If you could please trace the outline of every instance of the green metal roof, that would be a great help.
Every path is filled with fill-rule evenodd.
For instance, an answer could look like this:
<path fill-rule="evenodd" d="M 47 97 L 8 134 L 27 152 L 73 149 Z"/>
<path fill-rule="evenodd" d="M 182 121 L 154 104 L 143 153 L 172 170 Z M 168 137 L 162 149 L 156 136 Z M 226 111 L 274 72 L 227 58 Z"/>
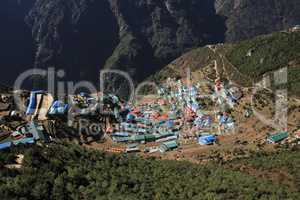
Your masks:
<path fill-rule="evenodd" d="M 130 140 L 132 138 L 128 137 L 115 137 L 114 135 L 113 140 L 116 142 L 126 142 Z"/>
<path fill-rule="evenodd" d="M 130 139 L 132 141 L 144 141 L 145 139 L 145 135 L 132 135 Z"/>
<path fill-rule="evenodd" d="M 171 136 L 175 136 L 176 134 L 173 132 L 161 132 L 160 134 L 156 136 L 156 139 L 159 139 Z"/>
<path fill-rule="evenodd" d="M 173 149 L 178 147 L 177 141 L 175 140 L 171 141 L 170 141 L 162 143 L 163 146 L 167 147 L 167 149 Z"/>
<path fill-rule="evenodd" d="M 146 134 L 145 136 L 145 140 L 151 142 L 151 141 L 155 141 L 156 140 L 156 136 L 152 134 Z"/>
<path fill-rule="evenodd" d="M 278 133 L 277 133 L 268 137 L 268 140 L 276 143 L 277 142 L 278 142 L 288 137 L 289 135 L 289 133 L 287 132 L 280 132 Z"/>

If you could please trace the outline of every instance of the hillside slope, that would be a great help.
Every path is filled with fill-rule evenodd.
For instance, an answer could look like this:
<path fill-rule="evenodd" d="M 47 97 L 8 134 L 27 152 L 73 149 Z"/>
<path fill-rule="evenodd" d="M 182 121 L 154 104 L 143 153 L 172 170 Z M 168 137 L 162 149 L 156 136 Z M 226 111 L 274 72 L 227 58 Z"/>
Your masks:
<path fill-rule="evenodd" d="M 48 147 L 34 147 L 25 149 L 19 148 L 4 152 L 0 151 L 0 191 L 4 199 L 88 199 L 126 199 L 130 200 L 139 199 L 147 200 L 154 199 L 160 200 L 203 199 L 299 199 L 299 150 L 288 151 L 272 155 L 260 155 L 256 158 L 229 163 L 222 166 L 213 163 L 206 165 L 195 165 L 187 162 L 165 161 L 160 161 L 152 159 L 144 159 L 133 156 L 123 155 L 109 155 L 99 152 L 87 150 L 75 145 L 52 144 Z M 14 163 L 15 155 L 24 155 L 24 160 L 20 169 L 6 169 L 5 165 Z"/>
<path fill-rule="evenodd" d="M 155 75 L 154 78 L 158 83 L 170 76 L 181 78 L 186 76 L 186 70 L 190 67 L 193 81 L 199 81 L 208 78 L 215 79 L 216 75 L 214 69 L 214 61 L 216 60 L 218 65 L 219 71 L 222 79 L 226 79 L 234 82 L 244 87 L 250 87 L 259 82 L 267 75 L 272 75 L 273 72 L 283 68 L 287 68 L 288 74 L 287 79 L 287 83 L 282 86 L 288 88 L 290 95 L 300 96 L 300 91 L 299 87 L 300 81 L 300 32 L 281 32 L 257 37 L 253 39 L 233 44 L 217 45 L 213 45 L 200 48 L 191 51 L 178 58 Z"/>

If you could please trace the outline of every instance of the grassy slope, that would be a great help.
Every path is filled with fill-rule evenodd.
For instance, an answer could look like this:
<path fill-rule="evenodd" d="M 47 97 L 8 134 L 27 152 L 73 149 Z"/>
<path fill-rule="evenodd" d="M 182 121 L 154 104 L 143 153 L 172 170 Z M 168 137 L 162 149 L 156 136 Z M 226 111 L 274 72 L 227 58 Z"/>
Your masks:
<path fill-rule="evenodd" d="M 276 33 L 270 36 L 264 36 L 258 37 L 252 40 L 244 41 L 236 45 L 234 49 L 228 54 L 228 58 L 234 65 L 238 67 L 239 71 L 248 75 L 254 78 L 258 78 L 267 72 L 275 70 L 279 68 L 287 65 L 289 61 L 295 60 L 296 58 L 300 56 L 300 34 L 296 33 L 291 34 L 281 33 Z M 247 52 L 252 49 L 252 55 L 247 57 Z M 260 62 L 261 58 L 265 60 L 261 64 Z"/>
<path fill-rule="evenodd" d="M 20 148 L 9 151 L 0 151 L 0 166 L 12 162 L 14 154 L 21 153 L 25 155 L 23 166 L 20 171 L 4 169 L 0 169 L 0 189 L 1 195 L 5 200 L 14 199 L 113 199 L 160 199 L 164 200 L 171 199 L 249 199 L 297 199 L 300 195 L 299 187 L 293 190 L 284 184 L 279 184 L 266 179 L 256 177 L 243 172 L 233 170 L 229 167 L 212 164 L 202 166 L 184 162 L 168 161 L 159 161 L 151 159 L 143 159 L 131 156 L 121 155 L 109 155 L 94 151 L 86 150 L 79 146 L 73 145 L 52 144 L 49 148 L 36 147 L 24 149 Z M 285 163 L 285 153 L 270 156 L 264 156 L 246 162 L 253 163 L 256 168 L 273 166 L 279 163 L 289 171 L 295 178 L 293 184 L 298 186 L 300 182 L 298 174 L 299 165 L 291 165 L 291 161 Z M 300 155 L 299 151 L 291 151 L 288 155 L 296 164 L 300 162 Z M 235 166 L 245 161 L 236 161 Z"/>
<path fill-rule="evenodd" d="M 299 90 L 300 82 L 300 33 L 299 32 L 295 33 L 275 33 L 271 35 L 258 37 L 254 39 L 245 41 L 235 45 L 233 49 L 226 55 L 229 61 L 235 66 L 236 66 L 241 73 L 247 75 L 255 82 L 259 81 L 263 75 L 277 70 L 284 67 L 288 67 L 288 87 L 291 93 L 294 94 L 300 95 L 300 88 Z M 252 49 L 252 56 L 247 56 L 248 51 Z"/>
<path fill-rule="evenodd" d="M 262 79 L 264 75 L 269 74 L 283 67 L 288 67 L 288 82 L 286 86 L 288 87 L 290 94 L 300 96 L 300 32 L 295 33 L 276 33 L 269 35 L 262 36 L 249 40 L 234 44 L 226 44 L 221 46 L 217 46 L 217 50 L 215 54 L 207 47 L 200 48 L 193 50 L 182 56 L 161 70 L 161 71 L 154 75 L 154 80 L 161 82 L 167 77 L 172 76 L 179 77 L 183 77 L 187 68 L 191 68 L 191 72 L 195 74 L 203 69 L 207 66 L 212 64 L 213 60 L 217 60 L 219 66 L 225 65 L 225 69 L 230 79 L 244 86 L 252 86 L 253 83 L 256 83 Z M 252 49 L 252 55 L 248 58 L 247 53 Z M 224 56 L 224 60 L 220 60 L 220 55 Z"/>

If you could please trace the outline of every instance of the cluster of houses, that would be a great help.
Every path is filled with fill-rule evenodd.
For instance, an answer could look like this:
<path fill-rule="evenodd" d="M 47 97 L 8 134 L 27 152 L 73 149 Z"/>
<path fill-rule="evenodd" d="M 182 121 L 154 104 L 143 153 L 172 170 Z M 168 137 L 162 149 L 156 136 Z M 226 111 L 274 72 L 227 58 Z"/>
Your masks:
<path fill-rule="evenodd" d="M 113 142 L 118 143 L 128 143 L 130 147 L 134 144 L 134 148 L 127 148 L 127 150 L 137 151 L 137 144 L 154 143 L 160 144 L 155 148 L 151 148 L 151 152 L 159 151 L 163 152 L 177 148 L 180 143 L 182 138 L 188 138 L 191 140 L 196 141 L 201 145 L 207 145 L 214 144 L 217 140 L 218 133 L 206 130 L 213 130 L 214 123 L 221 127 L 224 132 L 234 129 L 235 125 L 234 119 L 225 111 L 219 113 L 217 117 L 205 112 L 206 106 L 202 102 L 201 90 L 199 85 L 195 84 L 186 85 L 179 80 L 177 82 L 173 79 L 169 78 L 165 84 L 158 89 L 159 99 L 149 103 L 141 103 L 135 106 L 129 105 L 121 106 L 119 112 L 124 114 L 119 114 L 119 123 L 115 126 L 110 128 L 109 132 Z M 241 92 L 236 88 L 225 88 L 221 82 L 216 82 L 216 89 L 210 97 L 212 101 L 219 105 L 229 102 L 229 107 L 233 107 L 242 96 Z"/>
<path fill-rule="evenodd" d="M 92 100 L 96 101 L 96 99 L 82 93 L 78 95 L 72 96 L 72 108 L 67 101 L 55 99 L 51 95 L 44 91 L 32 91 L 26 101 L 26 111 L 22 112 L 14 110 L 9 112 L 6 116 L 2 116 L 1 120 L 2 127 L 0 130 L 0 149 L 4 149 L 21 144 L 28 145 L 37 143 L 39 144 L 52 142 L 58 134 L 56 130 L 56 126 L 60 126 L 63 122 L 67 125 L 70 119 L 76 120 L 76 116 L 81 116 L 81 114 L 85 113 Z M 70 113 L 72 117 L 68 118 Z"/>
<path fill-rule="evenodd" d="M 109 132 L 113 142 L 118 143 L 123 143 L 128 144 L 126 151 L 131 152 L 140 151 L 139 144 L 152 143 L 156 143 L 156 146 L 150 148 L 146 146 L 145 151 L 150 153 L 158 151 L 163 152 L 175 149 L 183 143 L 182 138 L 187 138 L 201 145 L 210 145 L 218 142 L 218 135 L 227 133 L 235 128 L 235 120 L 226 110 L 222 110 L 222 105 L 227 104 L 229 108 L 234 108 L 243 95 L 237 87 L 231 87 L 225 86 L 219 79 L 215 83 L 215 87 L 210 98 L 218 106 L 219 104 L 221 112 L 215 116 L 205 113 L 206 105 L 202 103 L 201 88 L 196 84 L 183 84 L 180 80 L 168 79 L 165 84 L 160 87 L 158 91 L 160 99 L 147 104 L 142 102 L 140 105 L 132 106 L 125 105 L 127 113 L 121 109 L 121 112 L 126 113 L 117 125 L 111 128 Z M 266 142 L 271 143 L 279 143 L 289 137 L 289 132 L 279 132 L 270 135 L 266 138 Z M 245 113 L 245 118 L 251 116 L 251 109 L 247 109 Z M 221 130 L 221 132 L 213 132 L 217 130 Z M 216 125 L 219 129 L 214 129 Z"/>
<path fill-rule="evenodd" d="M 36 122 L 32 121 L 19 125 L 14 131 L 4 131 L 0 133 L 0 150 L 3 149 L 9 148 L 13 146 L 16 146 L 21 144 L 26 145 L 34 144 L 39 141 L 44 142 L 50 142 L 51 140 L 50 136 L 46 133 L 44 127 Z"/>
<path fill-rule="evenodd" d="M 10 117 L 19 116 L 13 119 L 19 121 L 18 125 L 6 130 L 0 127 L 0 149 L 8 148 L 15 145 L 26 144 L 32 144 L 42 142 L 46 143 L 50 142 L 59 134 L 56 129 L 57 124 L 62 123 L 67 127 L 74 127 L 75 121 L 79 119 L 86 118 L 100 124 L 103 130 L 111 139 L 115 144 L 127 144 L 126 152 L 137 152 L 141 151 L 140 146 L 143 145 L 145 152 L 150 153 L 159 152 L 163 153 L 177 148 L 186 140 L 190 140 L 196 142 L 200 145 L 213 145 L 218 139 L 218 135 L 222 134 L 226 134 L 235 128 L 235 120 L 226 109 L 233 109 L 243 95 L 237 87 L 224 85 L 220 80 L 216 80 L 209 96 L 205 95 L 199 84 L 183 83 L 182 81 L 169 78 L 158 90 L 159 97 L 150 103 L 141 102 L 137 105 L 133 105 L 120 100 L 116 95 L 101 95 L 97 94 L 93 95 L 82 93 L 62 99 L 55 99 L 51 95 L 44 91 L 32 91 L 26 100 L 28 100 L 26 112 L 20 114 L 16 111 L 10 112 Z M 267 139 L 267 143 L 277 143 L 284 140 L 289 137 L 289 132 L 282 132 L 270 135 Z M 210 105 L 205 104 L 207 98 L 220 109 L 215 115 L 207 112 L 206 111 Z M 109 116 L 109 120 L 102 120 L 101 116 Z M 295 134 L 300 138 L 300 131 Z M 119 151 L 119 149 L 114 149 L 114 151 Z M 223 105 L 227 105 L 225 109 Z M 250 111 L 246 115 L 250 115 Z M 101 99 L 101 106 L 99 103 Z"/>
<path fill-rule="evenodd" d="M 142 144 L 149 143 L 159 143 L 163 146 L 172 140 L 176 144 L 175 146 L 177 147 L 177 141 L 179 134 L 181 123 L 176 116 L 166 115 L 168 114 L 162 114 L 159 106 L 153 104 L 151 105 L 146 105 L 133 108 L 126 107 L 127 112 L 121 109 L 120 112 L 128 114 L 122 116 L 124 117 L 120 119 L 121 122 L 115 124 L 108 132 L 114 143 L 128 143 L 127 152 L 137 151 L 137 147 L 133 144 L 142 143 Z M 159 151 L 163 152 L 170 149 L 175 147 L 165 148 L 161 148 L 157 147 L 155 151 Z M 132 148 L 132 145 L 136 147 Z M 168 147 L 170 145 L 165 145 Z M 154 150 L 150 152 L 154 152 Z"/>

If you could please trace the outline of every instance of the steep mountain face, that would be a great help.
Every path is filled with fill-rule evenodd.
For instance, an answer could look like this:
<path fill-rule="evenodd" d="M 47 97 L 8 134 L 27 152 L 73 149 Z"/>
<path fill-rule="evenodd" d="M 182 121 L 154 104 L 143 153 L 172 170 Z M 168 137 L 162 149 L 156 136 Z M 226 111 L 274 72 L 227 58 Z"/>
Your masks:
<path fill-rule="evenodd" d="M 102 0 L 98 1 L 88 0 L 73 0 L 69 1 L 61 0 L 39 0 L 35 4 L 27 19 L 33 30 L 33 34 L 38 44 L 38 49 L 36 59 L 36 67 L 43 67 L 52 65 L 64 68 L 73 80 L 77 72 L 79 80 L 88 79 L 94 82 L 98 79 L 96 75 L 102 67 L 121 69 L 131 73 L 134 77 L 141 80 L 161 66 L 167 63 L 187 49 L 208 43 L 223 41 L 224 30 L 222 18 L 215 14 L 213 5 L 210 0 L 201 1 L 191 0 L 187 1 L 183 0 L 148 0 Z"/>
<path fill-rule="evenodd" d="M 226 24 L 227 30 L 225 34 L 225 42 L 233 42 L 251 38 L 261 34 L 265 34 L 289 28 L 297 24 L 300 24 L 300 1 L 294 0 L 258 0 L 215 0 L 216 13 L 222 16 L 226 17 Z"/>
<path fill-rule="evenodd" d="M 189 49 L 208 44 L 229 41 L 236 41 L 287 27 L 296 23 L 299 19 L 300 8 L 298 0 L 263 0 L 258 2 L 253 0 L 236 1 L 232 0 L 225 1 L 219 0 L 93 0 L 5 0 L 0 2 L 0 27 L 7 27 L 0 37 L 1 43 L 0 51 L 3 56 L 0 60 L 1 66 L 12 69 L 2 76 L 4 81 L 11 84 L 19 73 L 30 67 L 46 68 L 52 66 L 66 71 L 66 80 L 87 80 L 98 83 L 100 69 L 107 68 L 115 68 L 127 71 L 137 80 L 142 80 Z"/>
<path fill-rule="evenodd" d="M 37 48 L 35 60 L 35 67 L 42 68 L 53 66 L 60 69 L 64 69 L 67 80 L 88 80 L 96 83 L 99 79 L 99 71 L 111 54 L 119 42 L 119 30 L 117 20 L 112 11 L 109 2 L 102 0 L 98 1 L 82 0 L 38 0 L 26 18 L 27 23 L 32 27 L 32 32 L 37 44 Z"/>
<path fill-rule="evenodd" d="M 13 0 L 1 0 L 0 5 L 0 25 L 1 29 L 0 34 L 0 66 L 2 70 L 0 77 L 1 83 L 6 83 L 13 84 L 15 79 L 17 75 L 23 72 L 27 69 L 32 67 L 32 63 L 34 62 L 34 57 L 35 47 L 34 45 L 30 27 L 26 24 L 24 19 L 30 10 L 33 6 L 35 0 L 25 0 L 21 1 Z"/>

